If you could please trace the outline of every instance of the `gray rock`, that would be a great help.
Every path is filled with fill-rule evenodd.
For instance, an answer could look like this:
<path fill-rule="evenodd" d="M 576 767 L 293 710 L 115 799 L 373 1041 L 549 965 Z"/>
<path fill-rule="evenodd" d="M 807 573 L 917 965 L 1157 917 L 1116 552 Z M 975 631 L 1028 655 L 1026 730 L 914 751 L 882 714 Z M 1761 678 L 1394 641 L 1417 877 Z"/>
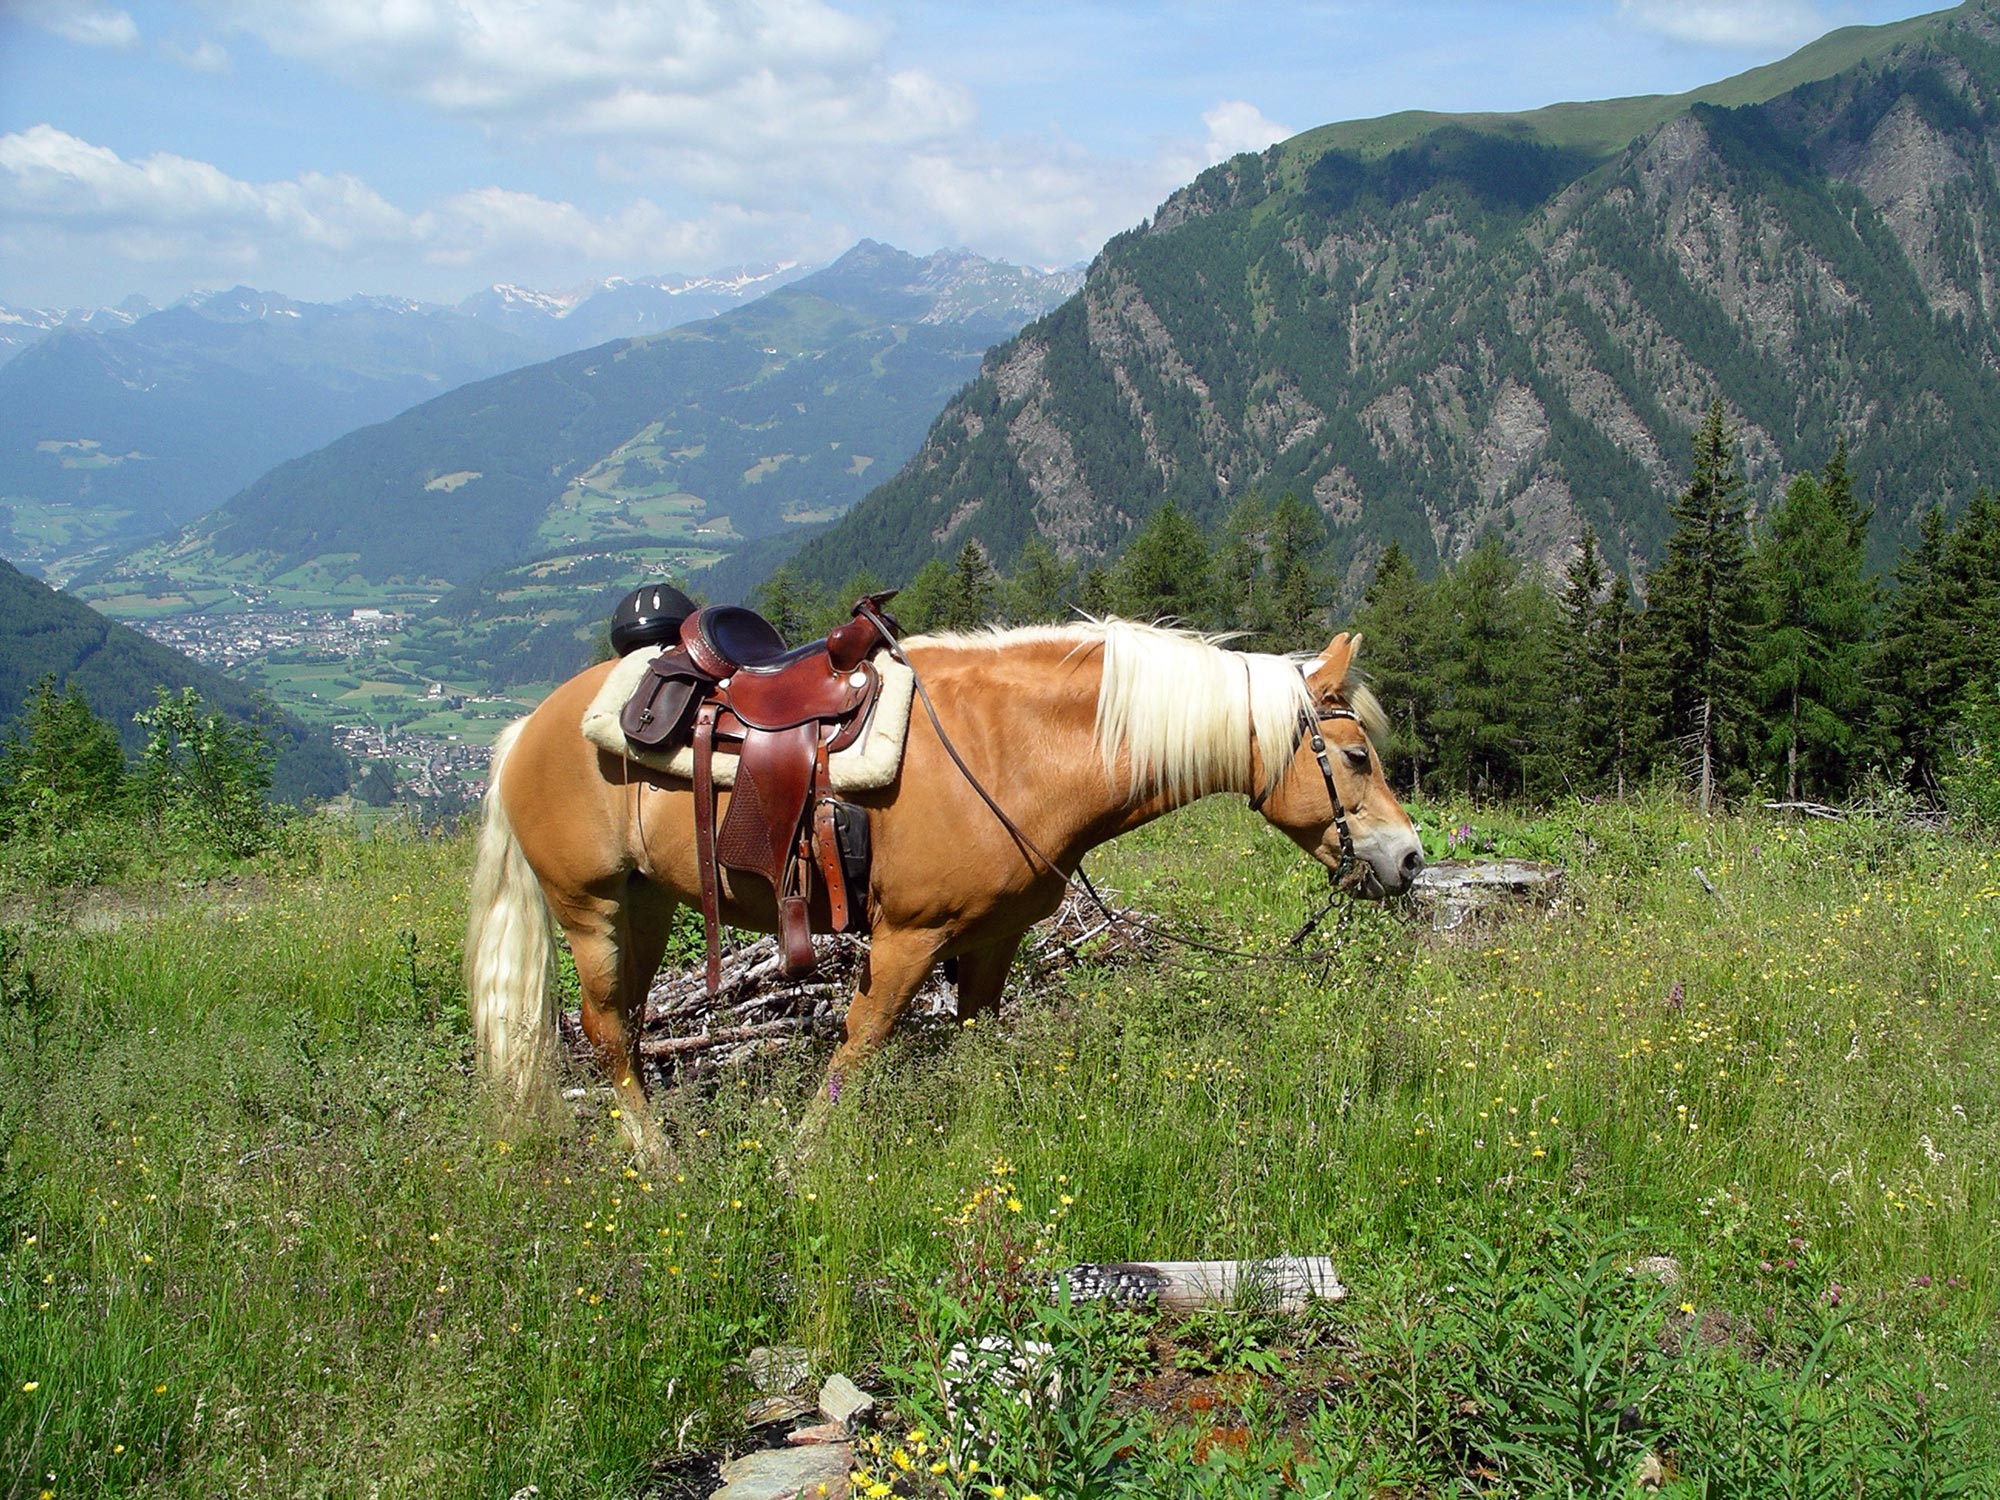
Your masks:
<path fill-rule="evenodd" d="M 854 1464 L 851 1444 L 836 1444 L 756 1451 L 721 1466 L 724 1488 L 713 1493 L 711 1500 L 791 1500 L 802 1496 L 806 1500 L 823 1500 L 820 1486 L 824 1486 L 824 1500 L 844 1500 L 850 1493 L 848 1476 Z"/>
<path fill-rule="evenodd" d="M 844 1442 L 848 1434 L 847 1424 L 837 1421 L 826 1421 L 819 1424 L 795 1430 L 786 1436 L 787 1443 L 794 1446 L 803 1446 Z"/>
<path fill-rule="evenodd" d="M 847 1424 L 872 1409 L 875 1404 L 875 1398 L 863 1391 L 848 1377 L 840 1372 L 828 1377 L 821 1389 L 819 1401 L 821 1413 L 830 1421 Z"/>
<path fill-rule="evenodd" d="M 805 1415 L 815 1409 L 793 1395 L 760 1396 L 746 1405 L 741 1413 L 745 1428 L 754 1428 L 792 1419 Z"/>
<path fill-rule="evenodd" d="M 793 1346 L 758 1346 L 750 1351 L 744 1362 L 744 1368 L 754 1388 L 765 1395 L 782 1395 L 799 1389 L 806 1384 L 810 1371 L 810 1356 L 807 1350 Z"/>

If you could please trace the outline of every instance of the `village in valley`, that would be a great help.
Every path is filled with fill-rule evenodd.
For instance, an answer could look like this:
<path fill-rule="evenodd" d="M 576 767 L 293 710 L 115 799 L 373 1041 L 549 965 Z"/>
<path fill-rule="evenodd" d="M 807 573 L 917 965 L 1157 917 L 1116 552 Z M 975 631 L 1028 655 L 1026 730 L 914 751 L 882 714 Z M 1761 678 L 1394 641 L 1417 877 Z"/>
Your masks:
<path fill-rule="evenodd" d="M 490 740 L 498 729 L 532 705 L 532 698 L 483 694 L 415 672 L 399 651 L 406 616 L 382 607 L 326 608 L 294 607 L 176 615 L 134 622 L 136 629 L 198 661 L 240 676 L 310 723 L 327 727 L 336 745 L 356 762 L 356 798 L 377 805 L 404 803 L 422 820 L 449 819 L 475 804 L 484 789 Z"/>

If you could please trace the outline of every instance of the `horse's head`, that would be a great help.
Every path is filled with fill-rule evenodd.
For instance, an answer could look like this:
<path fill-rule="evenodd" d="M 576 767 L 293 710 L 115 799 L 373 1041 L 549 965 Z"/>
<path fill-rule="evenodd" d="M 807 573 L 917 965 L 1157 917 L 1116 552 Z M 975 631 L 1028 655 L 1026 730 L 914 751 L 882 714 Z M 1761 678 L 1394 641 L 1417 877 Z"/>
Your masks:
<path fill-rule="evenodd" d="M 1359 636 L 1337 635 L 1317 660 L 1304 665 L 1312 717 L 1302 722 L 1287 763 L 1257 805 L 1266 818 L 1332 871 L 1336 880 L 1353 894 L 1374 898 L 1404 892 L 1423 866 L 1422 846 L 1412 822 L 1389 787 L 1370 737 L 1383 731 L 1382 713 L 1372 694 L 1352 676 Z"/>

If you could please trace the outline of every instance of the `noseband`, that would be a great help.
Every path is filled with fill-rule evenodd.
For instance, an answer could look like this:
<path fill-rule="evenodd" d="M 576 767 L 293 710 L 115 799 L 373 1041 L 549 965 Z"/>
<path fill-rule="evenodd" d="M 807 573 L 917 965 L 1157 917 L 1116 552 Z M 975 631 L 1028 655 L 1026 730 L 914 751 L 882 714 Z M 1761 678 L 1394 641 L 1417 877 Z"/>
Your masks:
<path fill-rule="evenodd" d="M 1319 706 L 1302 713 L 1299 724 L 1299 737 L 1295 738 L 1287 758 L 1287 767 L 1301 740 L 1309 740 L 1324 780 L 1329 799 L 1333 824 L 1338 832 L 1341 852 L 1339 864 L 1331 879 L 1337 885 L 1348 877 L 1358 865 L 1354 842 L 1327 753 L 1326 741 L 1319 726 L 1326 721 L 1343 719 L 1360 724 L 1359 714 L 1345 706 Z M 1279 781 L 1275 781 L 1252 797 L 1249 804 L 1253 811 L 1260 808 Z"/>

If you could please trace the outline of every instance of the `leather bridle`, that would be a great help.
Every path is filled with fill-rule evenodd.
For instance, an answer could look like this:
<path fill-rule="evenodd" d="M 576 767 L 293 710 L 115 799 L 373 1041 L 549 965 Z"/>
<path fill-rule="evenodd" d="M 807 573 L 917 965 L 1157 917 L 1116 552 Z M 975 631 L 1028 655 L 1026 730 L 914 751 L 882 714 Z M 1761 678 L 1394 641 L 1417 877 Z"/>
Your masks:
<path fill-rule="evenodd" d="M 1338 833 L 1341 853 L 1339 864 L 1332 876 L 1334 884 L 1340 885 L 1358 866 L 1355 844 L 1327 753 L 1327 744 L 1320 725 L 1331 720 L 1346 720 L 1361 724 L 1359 714 L 1344 705 L 1317 705 L 1301 713 L 1298 731 L 1287 757 L 1287 772 L 1301 742 L 1309 742 L 1326 786 L 1331 812 L 1331 821 Z M 1285 780 L 1283 774 L 1250 799 L 1250 808 L 1260 810 L 1267 797 Z"/>

